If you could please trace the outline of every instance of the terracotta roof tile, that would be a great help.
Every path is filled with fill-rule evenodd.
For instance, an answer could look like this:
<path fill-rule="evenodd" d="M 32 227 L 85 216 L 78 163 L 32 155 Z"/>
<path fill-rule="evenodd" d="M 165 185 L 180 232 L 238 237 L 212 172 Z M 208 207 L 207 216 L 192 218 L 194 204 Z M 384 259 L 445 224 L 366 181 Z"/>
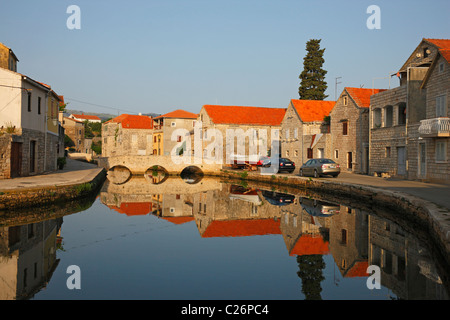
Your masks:
<path fill-rule="evenodd" d="M 439 48 L 440 49 L 450 49 L 450 39 L 430 39 L 424 38 L 424 40 L 433 44 Z"/>
<path fill-rule="evenodd" d="M 303 255 L 309 255 L 318 254 L 325 255 L 329 253 L 329 245 L 328 241 L 324 241 L 320 235 L 316 236 L 309 235 L 304 233 L 298 240 L 293 248 L 290 253 L 291 256 L 296 255 L 302 256 Z"/>
<path fill-rule="evenodd" d="M 149 202 L 128 202 L 126 203 L 121 203 L 120 207 L 112 206 L 108 206 L 112 209 L 122 214 L 126 214 L 127 216 L 144 215 L 148 214 L 151 212 L 152 208 L 152 204 Z"/>
<path fill-rule="evenodd" d="M 202 235 L 203 238 L 212 237 L 230 237 L 247 236 L 260 235 L 277 234 L 281 234 L 280 226 L 280 222 L 273 219 L 249 219 L 247 220 L 230 220 L 224 221 L 216 220 L 212 221 L 208 227 Z"/>
<path fill-rule="evenodd" d="M 449 64 L 450 62 L 450 50 L 446 50 L 448 49 L 444 50 L 440 50 L 440 53 Z"/>
<path fill-rule="evenodd" d="M 358 261 L 348 270 L 344 276 L 347 277 L 366 277 L 370 274 L 367 273 L 368 263 L 368 261 L 366 260 L 362 260 L 364 261 Z"/>
<path fill-rule="evenodd" d="M 378 89 L 358 88 L 346 87 L 345 89 L 359 107 L 368 108 L 370 107 L 370 96 L 386 90 L 387 89 Z"/>
<path fill-rule="evenodd" d="M 335 101 L 310 100 L 300 100 L 292 99 L 291 102 L 293 106 L 296 110 L 302 121 L 305 122 L 323 121 L 324 117 L 329 115 L 335 104 Z"/>
<path fill-rule="evenodd" d="M 137 115 L 123 114 L 119 116 L 108 121 L 107 123 L 112 122 L 116 123 L 120 123 L 122 124 L 122 128 L 127 129 L 153 129 L 153 121 L 151 117 L 147 116 Z"/>
<path fill-rule="evenodd" d="M 287 109 L 281 108 L 255 107 L 245 106 L 233 106 L 211 105 L 204 105 L 204 108 L 213 122 L 216 124 L 238 124 L 261 125 L 280 126 L 283 119 Z"/>
<path fill-rule="evenodd" d="M 198 114 L 193 113 L 183 110 L 179 109 L 168 113 L 154 118 L 154 119 L 163 118 L 182 118 L 193 119 L 197 119 L 198 115 Z"/>

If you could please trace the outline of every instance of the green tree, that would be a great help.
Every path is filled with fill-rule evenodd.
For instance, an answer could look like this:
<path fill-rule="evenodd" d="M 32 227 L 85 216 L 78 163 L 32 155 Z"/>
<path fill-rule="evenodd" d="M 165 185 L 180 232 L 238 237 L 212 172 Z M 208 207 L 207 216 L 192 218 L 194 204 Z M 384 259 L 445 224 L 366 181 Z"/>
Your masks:
<path fill-rule="evenodd" d="M 65 135 L 64 140 L 64 146 L 67 147 L 74 147 L 75 145 L 75 144 L 71 138 L 67 135 Z"/>
<path fill-rule="evenodd" d="M 327 84 L 325 80 L 325 75 L 328 73 L 322 68 L 324 61 L 323 56 L 325 49 L 320 49 L 320 43 L 321 39 L 310 39 L 306 44 L 307 53 L 303 60 L 304 60 L 303 64 L 304 68 L 299 77 L 301 81 L 298 92 L 301 100 L 323 100 L 329 96 L 324 94 L 327 88 Z"/>
<path fill-rule="evenodd" d="M 325 279 L 323 275 L 322 271 L 325 267 L 325 263 L 323 259 L 322 255 L 317 254 L 315 255 L 303 255 L 297 257 L 297 262 L 299 266 L 298 276 L 302 279 L 302 291 L 305 296 L 305 300 L 321 300 L 321 293 L 322 289 L 321 286 L 321 282 Z"/>

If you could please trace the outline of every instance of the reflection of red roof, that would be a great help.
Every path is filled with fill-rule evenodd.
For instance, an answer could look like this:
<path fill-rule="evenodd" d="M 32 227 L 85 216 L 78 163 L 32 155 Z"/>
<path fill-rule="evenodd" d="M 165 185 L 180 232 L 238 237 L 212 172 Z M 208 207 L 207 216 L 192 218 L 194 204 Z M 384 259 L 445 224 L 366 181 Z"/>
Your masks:
<path fill-rule="evenodd" d="M 108 121 L 107 123 L 112 122 L 116 123 L 120 123 L 122 124 L 122 128 L 127 129 L 152 129 L 153 127 L 153 122 L 151 117 L 147 116 L 137 115 L 123 114 L 119 116 Z"/>
<path fill-rule="evenodd" d="M 152 203 L 150 202 L 128 202 L 124 203 L 121 203 L 120 207 L 110 206 L 109 207 L 114 210 L 122 214 L 126 214 L 127 216 L 144 215 L 149 214 L 152 210 Z"/>
<path fill-rule="evenodd" d="M 367 271 L 368 265 L 368 261 L 366 260 L 362 261 L 358 261 L 353 265 L 351 269 L 349 269 L 345 275 L 345 277 L 367 277 L 368 275 Z"/>
<path fill-rule="evenodd" d="M 155 117 L 155 119 L 164 118 L 176 118 L 193 119 L 197 119 L 198 115 L 198 114 L 193 113 L 183 110 L 179 109 L 157 117 Z"/>
<path fill-rule="evenodd" d="M 183 224 L 194 220 L 194 217 L 190 216 L 187 216 L 183 217 L 163 217 L 163 219 L 174 224 Z"/>
<path fill-rule="evenodd" d="M 320 235 L 314 236 L 306 234 L 300 237 L 294 247 L 290 253 L 291 256 L 296 255 L 302 256 L 303 255 L 310 255 L 319 254 L 324 255 L 329 254 L 329 246 L 328 248 L 329 242 L 324 240 Z"/>
<path fill-rule="evenodd" d="M 329 116 L 329 115 L 335 104 L 335 101 L 310 100 L 300 100 L 292 99 L 291 102 L 293 106 L 296 110 L 302 122 L 306 122 L 323 121 L 325 116 Z"/>
<path fill-rule="evenodd" d="M 280 226 L 280 222 L 273 219 L 248 219 L 246 220 L 229 220 L 225 221 L 215 220 L 211 222 L 205 231 L 202 235 L 203 238 L 214 237 L 230 237 L 249 236 L 260 235 L 277 234 L 281 234 Z"/>
<path fill-rule="evenodd" d="M 232 106 L 210 105 L 204 105 L 204 108 L 214 124 L 238 124 L 261 125 L 265 125 L 280 126 L 287 109 L 281 108 L 254 107 L 244 106 Z"/>
<path fill-rule="evenodd" d="M 353 99 L 358 106 L 360 107 L 369 108 L 370 106 L 370 96 L 386 90 L 384 89 L 376 89 L 360 88 L 356 88 L 346 87 L 345 89 Z"/>

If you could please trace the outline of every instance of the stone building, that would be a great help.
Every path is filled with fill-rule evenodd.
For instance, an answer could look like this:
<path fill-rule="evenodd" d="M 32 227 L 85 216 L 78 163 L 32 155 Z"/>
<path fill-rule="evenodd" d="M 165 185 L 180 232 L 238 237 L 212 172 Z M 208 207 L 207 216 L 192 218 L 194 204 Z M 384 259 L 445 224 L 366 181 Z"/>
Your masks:
<path fill-rule="evenodd" d="M 3 107 L 0 111 L 0 179 L 32 175 L 57 170 L 57 158 L 64 155 L 63 140 L 65 131 L 61 128 L 58 118 L 59 96 L 52 90 L 50 86 L 8 69 L 0 68 L 0 103 Z"/>
<path fill-rule="evenodd" d="M 182 135 L 191 135 L 194 129 L 194 125 L 198 115 L 184 110 L 179 109 L 157 117 L 153 118 L 153 153 L 155 155 L 171 155 L 172 150 L 181 142 L 185 140 Z M 178 155 L 189 147 L 183 144 L 179 147 L 183 149 L 183 151 L 178 150 Z M 180 130 L 180 131 L 185 133 L 176 134 L 172 137 L 175 131 Z"/>
<path fill-rule="evenodd" d="M 408 179 L 420 179 L 449 181 L 448 158 L 444 136 L 448 135 L 449 129 L 445 129 L 445 125 L 439 127 L 440 134 L 427 133 L 426 125 L 432 123 L 437 124 L 448 123 L 447 98 L 449 90 L 448 73 L 446 78 L 445 67 L 449 64 L 444 61 L 446 52 L 450 47 L 450 40 L 423 39 L 397 73 L 400 81 L 400 86 L 371 96 L 370 117 L 370 174 L 383 173 Z M 446 116 L 439 120 L 437 114 Z M 423 126 L 420 133 L 419 128 L 422 122 Z M 435 160 L 436 154 L 440 160 Z M 430 169 L 426 170 L 429 165 Z"/>
<path fill-rule="evenodd" d="M 330 127 L 326 120 L 335 105 L 335 101 L 307 100 L 298 100 L 292 99 L 287 109 L 281 124 L 281 156 L 288 158 L 296 163 L 296 172 L 298 172 L 300 166 L 309 159 L 314 158 L 331 158 L 331 146 Z"/>
<path fill-rule="evenodd" d="M 76 152 L 85 153 L 85 127 L 83 122 L 72 118 L 66 117 L 62 117 L 62 124 L 65 129 L 65 134 L 73 141 L 75 150 Z"/>
<path fill-rule="evenodd" d="M 369 117 L 370 95 L 384 91 L 379 89 L 370 89 L 345 87 L 330 114 L 331 149 L 332 155 L 331 159 L 340 165 L 341 171 L 366 174 L 368 173 L 369 157 Z"/>
<path fill-rule="evenodd" d="M 18 59 L 12 50 L 4 45 L 4 44 L 0 43 L 0 68 L 2 68 L 17 72 L 17 65 Z"/>
<path fill-rule="evenodd" d="M 204 159 L 209 158 L 227 165 L 233 160 L 243 157 L 250 161 L 257 160 L 258 155 L 265 156 L 271 152 L 272 130 L 281 130 L 281 123 L 286 111 L 284 108 L 276 108 L 241 106 L 204 105 L 199 114 L 198 119 L 201 124 L 202 151 Z M 217 150 L 209 147 L 211 145 L 218 145 Z M 222 158 L 218 152 L 222 152 Z M 217 139 L 214 134 L 218 135 Z"/>
<path fill-rule="evenodd" d="M 148 116 L 123 114 L 104 123 L 102 127 L 102 157 L 106 157 L 126 155 L 136 156 L 143 155 L 151 155 L 153 152 L 153 145 L 152 141 L 153 135 L 153 119 Z"/>

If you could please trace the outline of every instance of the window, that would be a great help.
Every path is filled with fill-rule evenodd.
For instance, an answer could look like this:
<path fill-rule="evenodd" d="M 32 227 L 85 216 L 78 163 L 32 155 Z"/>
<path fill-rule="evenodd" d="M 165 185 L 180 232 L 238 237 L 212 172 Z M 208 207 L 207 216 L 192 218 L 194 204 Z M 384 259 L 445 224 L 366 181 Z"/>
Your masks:
<path fill-rule="evenodd" d="M 38 114 L 41 114 L 41 97 L 38 97 Z"/>
<path fill-rule="evenodd" d="M 441 161 L 445 162 L 446 161 L 447 147 L 447 142 L 445 141 L 437 141 L 436 144 L 436 151 L 435 149 L 436 155 L 436 161 L 442 162 Z"/>
<path fill-rule="evenodd" d="M 294 153 L 295 157 L 298 157 L 298 150 L 295 150 Z"/>
<path fill-rule="evenodd" d="M 294 138 L 297 139 L 298 137 L 298 130 L 296 127 L 294 130 Z"/>
<path fill-rule="evenodd" d="M 312 159 L 313 157 L 313 150 L 310 148 L 308 148 L 307 151 L 307 157 L 308 159 Z"/>
<path fill-rule="evenodd" d="M 177 142 L 181 142 L 182 138 L 182 136 L 177 136 Z"/>
<path fill-rule="evenodd" d="M 335 154 L 333 155 L 335 155 L 335 159 L 338 159 L 339 157 L 339 150 L 335 150 Z"/>
<path fill-rule="evenodd" d="M 398 106 L 398 121 L 397 119 L 398 125 L 402 125 L 406 124 L 406 104 L 404 103 L 400 103 Z"/>
<path fill-rule="evenodd" d="M 445 107 L 445 95 L 441 95 L 441 96 L 436 97 L 436 117 L 442 117 L 446 116 Z"/>
<path fill-rule="evenodd" d="M 348 121 L 343 121 L 342 123 L 343 125 L 342 130 L 342 134 L 344 135 L 348 135 Z"/>
<path fill-rule="evenodd" d="M 176 127 L 176 122 L 171 122 L 171 127 Z"/>
<path fill-rule="evenodd" d="M 346 245 L 347 243 L 347 231 L 346 229 L 342 229 L 341 232 L 341 244 Z"/>
<path fill-rule="evenodd" d="M 441 62 L 439 65 L 439 73 L 442 73 L 444 70 L 444 62 Z"/>
<path fill-rule="evenodd" d="M 286 157 L 289 157 L 289 150 L 286 150 Z"/>
<path fill-rule="evenodd" d="M 347 106 L 348 101 L 348 97 L 346 96 L 344 96 L 343 99 L 343 105 L 346 106 Z"/>
<path fill-rule="evenodd" d="M 29 91 L 27 94 L 27 100 L 28 98 L 27 102 L 28 108 L 28 112 L 31 112 L 31 94 Z"/>
<path fill-rule="evenodd" d="M 393 123 L 393 106 L 390 105 L 385 107 L 385 127 L 391 127 Z"/>
<path fill-rule="evenodd" d="M 373 111 L 373 128 L 377 128 L 381 127 L 381 110 L 382 109 L 378 108 Z"/>
<path fill-rule="evenodd" d="M 391 147 L 386 147 L 385 150 L 385 156 L 386 158 L 390 158 L 391 156 Z"/>

